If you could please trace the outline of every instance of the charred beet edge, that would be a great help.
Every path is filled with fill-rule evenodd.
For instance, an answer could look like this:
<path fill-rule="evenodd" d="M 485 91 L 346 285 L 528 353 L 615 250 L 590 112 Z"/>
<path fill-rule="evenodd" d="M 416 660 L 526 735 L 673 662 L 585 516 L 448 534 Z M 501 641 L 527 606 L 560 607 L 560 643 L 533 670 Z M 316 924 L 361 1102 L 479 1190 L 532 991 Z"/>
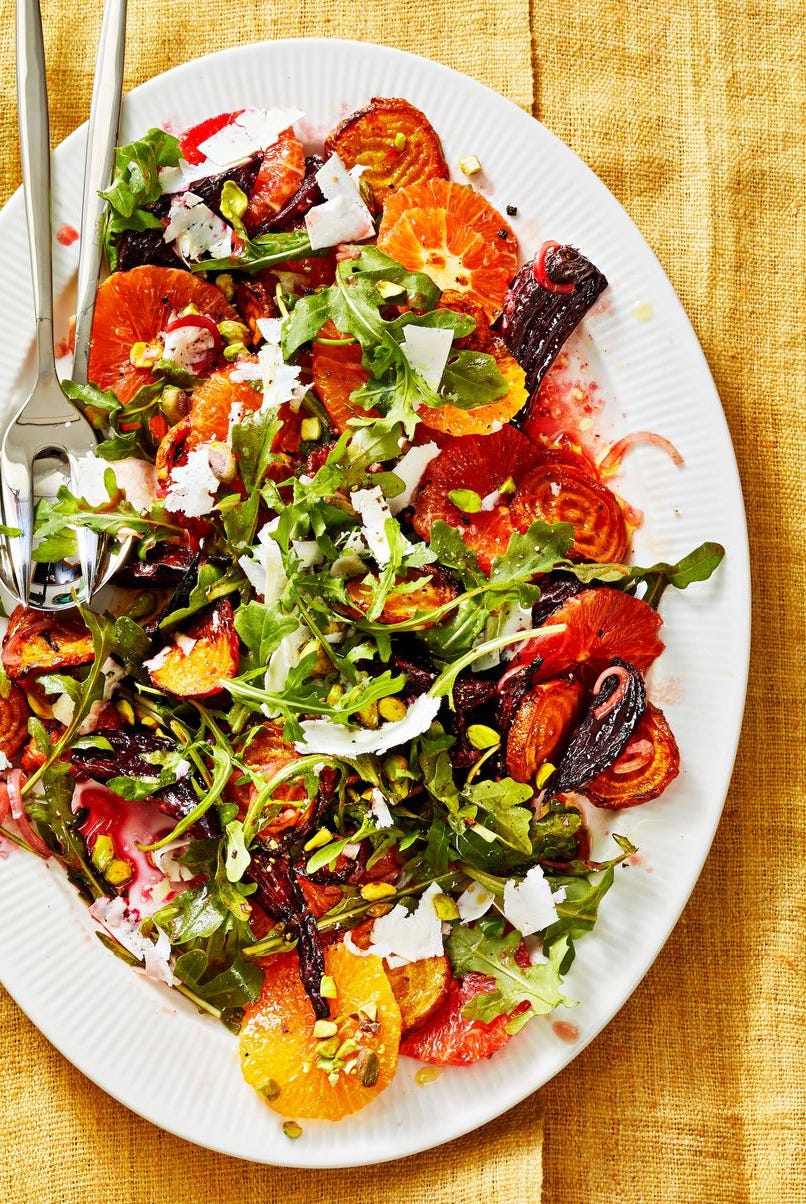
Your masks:
<path fill-rule="evenodd" d="M 140 231 L 126 231 L 118 241 L 118 270 L 126 270 L 146 264 L 160 266 L 175 267 L 184 263 L 171 244 L 164 241 L 162 228 L 152 228 Z M 234 182 L 247 196 L 251 195 L 263 158 L 263 154 L 256 154 L 247 162 L 220 174 L 195 181 L 188 190 L 198 197 L 224 220 L 219 208 L 224 184 L 228 181 Z M 167 220 L 173 198 L 181 193 L 163 195 L 152 208 L 153 214 L 161 220 Z"/>
<path fill-rule="evenodd" d="M 627 679 L 619 699 L 604 715 L 596 715 L 620 686 L 620 676 L 615 673 L 605 678 L 599 691 L 590 701 L 587 713 L 572 734 L 557 768 L 546 784 L 551 791 L 559 793 L 580 788 L 614 763 L 624 750 L 638 722 L 646 709 L 646 692 L 642 674 L 633 666 L 617 658 L 610 665 L 626 671 Z"/>
<path fill-rule="evenodd" d="M 162 543 L 150 548 L 143 560 L 134 559 L 123 567 L 116 579 L 119 584 L 136 587 L 146 584 L 158 587 L 177 587 L 189 570 L 196 565 L 198 558 L 198 549 L 190 544 L 172 545 Z"/>
<path fill-rule="evenodd" d="M 72 767 L 82 775 L 100 782 L 106 782 L 117 776 L 149 777 L 158 772 L 158 768 L 144 758 L 147 753 L 173 751 L 177 746 L 169 739 L 158 736 L 145 728 L 133 726 L 125 729 L 103 729 L 97 733 L 110 743 L 112 749 L 96 748 L 74 749 L 71 753 Z M 184 818 L 198 804 L 198 799 L 189 781 L 182 780 L 154 792 L 150 799 L 159 810 L 177 820 Z M 198 837 L 215 837 L 220 834 L 214 816 L 206 814 L 190 828 L 191 835 Z"/>
<path fill-rule="evenodd" d="M 324 165 L 324 160 L 319 156 L 306 157 L 306 173 L 297 191 L 284 206 L 260 225 L 253 236 L 276 232 L 285 232 L 295 227 L 313 206 L 323 201 L 324 197 L 315 178 L 315 173 Z"/>
<path fill-rule="evenodd" d="M 515 277 L 504 302 L 500 331 L 506 345 L 526 373 L 526 385 L 532 401 L 543 378 L 567 339 L 607 286 L 607 280 L 591 262 L 570 246 L 561 246 L 546 254 L 545 268 L 550 280 L 562 285 L 572 283 L 574 287 L 572 292 L 556 292 L 543 287 L 536 278 L 532 261 L 523 265 Z M 531 400 L 520 420 L 526 419 L 531 406 Z"/>
<path fill-rule="evenodd" d="M 314 804 L 305 820 L 297 826 L 281 836 L 277 842 L 280 849 L 285 849 L 294 844 L 299 844 L 307 839 L 310 834 L 320 826 L 320 822 L 328 806 L 332 802 L 339 776 L 336 770 L 329 767 L 324 767 L 319 776 L 319 786 Z"/>
<path fill-rule="evenodd" d="M 257 887 L 257 900 L 270 918 L 285 925 L 286 931 L 297 939 L 297 949 L 301 979 L 317 1019 L 327 1019 L 330 1015 L 329 1003 L 321 994 L 321 980 L 325 973 L 324 957 L 315 918 L 306 903 L 292 866 L 285 857 L 275 857 L 261 850 L 253 853 L 249 872 Z"/>
<path fill-rule="evenodd" d="M 534 627 L 539 627 L 546 623 L 553 613 L 568 601 L 586 588 L 583 584 L 574 578 L 553 576 L 548 582 L 541 587 L 541 596 L 532 608 L 532 622 Z"/>
<path fill-rule="evenodd" d="M 396 671 L 407 675 L 405 690 L 405 697 L 415 697 L 426 693 L 438 675 L 430 653 L 413 640 L 401 639 L 393 649 L 391 657 L 391 667 Z"/>
<path fill-rule="evenodd" d="M 543 662 L 540 656 L 526 666 L 509 674 L 497 688 L 497 699 L 494 726 L 501 736 L 504 745 L 519 705 L 530 688 Z"/>

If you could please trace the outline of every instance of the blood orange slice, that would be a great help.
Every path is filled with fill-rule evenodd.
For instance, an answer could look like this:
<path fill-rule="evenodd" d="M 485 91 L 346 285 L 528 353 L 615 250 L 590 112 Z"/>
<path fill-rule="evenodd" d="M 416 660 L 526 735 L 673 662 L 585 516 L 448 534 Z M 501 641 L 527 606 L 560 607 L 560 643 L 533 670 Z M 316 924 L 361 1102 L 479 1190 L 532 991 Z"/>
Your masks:
<path fill-rule="evenodd" d="M 488 1024 L 462 1016 L 462 1008 L 477 995 L 494 991 L 496 987 L 495 980 L 482 974 L 470 973 L 459 982 L 454 980 L 450 986 L 447 999 L 433 1016 L 423 1026 L 408 1034 L 401 1043 L 400 1051 L 422 1062 L 443 1065 L 456 1065 L 471 1064 L 491 1056 L 509 1042 L 511 1035 L 507 1030 L 510 1017 L 504 1014 Z"/>
<path fill-rule="evenodd" d="M 132 347 L 138 343 L 151 344 L 172 318 L 191 304 L 217 324 L 223 320 L 238 321 L 238 315 L 218 288 L 183 270 L 147 265 L 111 275 L 100 287 L 97 293 L 88 371 L 90 381 L 103 389 L 112 389 L 124 404 L 131 400 L 140 388 L 154 379 L 150 368 L 137 368 L 131 361 Z"/>
<path fill-rule="evenodd" d="M 659 636 L 662 619 L 655 610 L 643 601 L 615 589 L 603 587 L 584 591 L 571 598 L 551 614 L 547 624 L 565 626 L 563 631 L 537 639 L 523 646 L 512 663 L 531 663 L 538 654 L 544 659 L 536 678 L 541 681 L 558 676 L 573 667 L 583 667 L 589 675 L 596 676 L 617 657 L 645 672 L 665 647 Z"/>
<path fill-rule="evenodd" d="M 498 212 L 472 188 L 442 179 L 433 179 L 424 183 L 410 186 L 392 194 L 386 202 L 377 244 L 381 250 L 410 269 L 422 271 L 429 275 L 441 289 L 469 295 L 481 305 L 491 321 L 499 314 L 511 280 L 517 268 L 517 243 L 514 233 Z"/>
<path fill-rule="evenodd" d="M 187 444 L 189 449 L 200 442 L 223 441 L 228 437 L 232 406 L 239 406 L 242 416 L 260 408 L 262 395 L 246 382 L 233 381 L 231 378 L 235 365 L 231 365 L 215 372 L 192 392 L 189 418 L 190 428 Z"/>
<path fill-rule="evenodd" d="M 490 404 L 468 409 L 446 404 L 438 408 L 422 407 L 418 412 L 423 424 L 431 429 L 455 435 L 486 435 L 498 429 L 522 409 L 528 399 L 523 368 L 499 345 L 494 345 L 494 352 L 498 367 L 509 386 L 507 393 Z"/>
<path fill-rule="evenodd" d="M 491 509 L 467 513 L 458 508 L 449 495 L 460 490 L 471 491 L 483 500 L 496 494 L 505 483 L 512 482 L 515 486 L 539 461 L 543 453 L 515 428 L 506 425 L 501 430 L 487 436 L 471 435 L 446 440 L 442 452 L 427 466 L 414 500 L 415 511 L 413 525 L 422 538 L 428 539 L 434 522 L 441 520 L 460 530 L 466 543 L 475 551 L 483 568 L 488 569 L 494 556 L 502 554 L 514 529 L 507 504 L 494 504 Z"/>
<path fill-rule="evenodd" d="M 257 176 L 244 217 L 244 223 L 249 233 L 257 231 L 261 224 L 280 210 L 295 194 L 305 174 L 305 157 L 303 147 L 290 128 L 280 133 L 276 142 L 265 150 L 263 161 Z"/>
<path fill-rule="evenodd" d="M 376 415 L 378 411 L 368 411 L 350 401 L 351 393 L 369 380 L 369 374 L 362 364 L 362 352 L 360 344 L 340 332 L 330 320 L 322 328 L 313 344 L 312 370 L 314 387 L 327 412 L 335 431 L 340 435 L 344 432 L 350 419 L 359 416 Z"/>

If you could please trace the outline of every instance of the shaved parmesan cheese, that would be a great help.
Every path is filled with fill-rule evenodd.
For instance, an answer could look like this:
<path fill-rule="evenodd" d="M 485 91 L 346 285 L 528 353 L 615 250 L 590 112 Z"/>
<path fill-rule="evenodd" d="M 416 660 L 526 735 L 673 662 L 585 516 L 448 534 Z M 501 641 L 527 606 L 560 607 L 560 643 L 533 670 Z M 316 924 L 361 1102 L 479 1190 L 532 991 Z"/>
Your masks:
<path fill-rule="evenodd" d="M 281 341 L 282 327 L 279 319 L 258 319 L 257 326 L 265 341 L 259 350 L 257 363 L 250 361 L 239 363 L 230 375 L 233 381 L 260 381 L 263 394 L 262 410 L 276 409 L 286 402 L 298 406 L 308 387 L 300 384 L 301 368 L 284 364 Z"/>
<path fill-rule="evenodd" d="M 436 390 L 441 381 L 453 340 L 453 332 L 448 329 L 423 327 L 410 323 L 404 329 L 404 337 L 401 348 L 409 364 L 426 382 L 432 389 Z"/>
<path fill-rule="evenodd" d="M 456 900 L 457 907 L 461 920 L 465 922 L 475 921 L 485 915 L 491 906 L 495 897 L 492 892 L 483 887 L 479 883 L 473 882 Z"/>
<path fill-rule="evenodd" d="M 0 771 L 5 770 L 11 768 L 11 763 L 8 759 L 7 755 L 0 749 Z"/>
<path fill-rule="evenodd" d="M 162 358 L 169 361 L 184 370 L 194 374 L 209 361 L 210 355 L 215 349 L 215 339 L 211 331 L 195 324 L 188 323 L 162 334 L 163 346 Z"/>
<path fill-rule="evenodd" d="M 379 485 L 368 489 L 357 490 L 350 494 L 350 503 L 362 521 L 362 533 L 368 547 L 380 568 L 384 568 L 389 563 L 391 552 L 388 536 L 385 527 L 386 521 L 392 517 L 389 505 Z M 401 536 L 406 547 L 412 546 L 405 537 Z"/>
<path fill-rule="evenodd" d="M 187 518 L 205 516 L 213 507 L 219 484 L 210 467 L 209 458 L 209 448 L 207 444 L 200 444 L 189 452 L 186 463 L 173 467 L 170 475 L 167 495 L 164 500 L 165 509 L 171 513 L 182 512 Z"/>
<path fill-rule="evenodd" d="M 375 231 L 371 215 L 359 192 L 356 179 L 349 174 L 338 156 L 333 154 L 316 174 L 317 183 L 326 199 L 325 203 L 312 207 L 304 218 L 312 249 L 333 247 L 342 242 L 358 241 L 372 237 Z"/>
<path fill-rule="evenodd" d="M 175 242 L 176 249 L 186 262 L 196 262 L 208 251 L 213 257 L 226 257 L 232 254 L 232 229 L 193 192 L 187 192 L 173 198 L 169 214 L 169 223 L 162 236 L 165 242 Z"/>
<path fill-rule="evenodd" d="M 267 605 L 272 605 L 278 601 L 288 583 L 279 546 L 271 534 L 277 527 L 279 520 L 273 519 L 262 527 L 257 537 L 258 542 L 249 555 L 240 556 L 238 563 L 257 593 Z"/>
<path fill-rule="evenodd" d="M 532 629 L 533 625 L 531 608 L 526 608 L 515 602 L 489 617 L 482 634 L 476 642 L 480 643 Z M 481 672 L 493 668 L 501 663 L 501 659 L 508 660 L 513 657 L 517 649 L 513 646 L 487 653 L 475 662 L 474 671 Z"/>
<path fill-rule="evenodd" d="M 178 631 L 175 636 L 175 642 L 180 649 L 184 657 L 189 656 L 198 641 Z"/>
<path fill-rule="evenodd" d="M 90 916 L 119 943 L 143 964 L 143 973 L 155 980 L 172 986 L 175 980 L 170 963 L 171 945 L 167 934 L 157 928 L 158 938 L 156 944 L 141 934 L 138 924 L 128 912 L 124 899 L 120 897 L 112 899 L 103 897 L 96 900 L 89 909 Z"/>
<path fill-rule="evenodd" d="M 412 446 L 401 458 L 393 469 L 395 475 L 403 480 L 405 487 L 404 492 L 389 500 L 389 507 L 392 514 L 396 515 L 411 504 L 412 498 L 429 463 L 440 454 L 440 447 L 434 442 L 430 442 L 420 445 Z"/>
<path fill-rule="evenodd" d="M 443 892 L 437 883 L 433 883 L 420 897 L 417 908 L 410 913 L 399 903 L 388 914 L 375 920 L 368 951 L 386 959 L 391 968 L 443 955 L 443 941 L 442 924 L 434 906 L 434 898 Z"/>
<path fill-rule="evenodd" d="M 254 154 L 274 145 L 283 131 L 291 127 L 303 115 L 300 110 L 290 110 L 247 108 L 230 124 L 225 126 L 200 144 L 197 150 L 218 167 L 229 166 L 250 158 Z"/>
<path fill-rule="evenodd" d="M 556 908 L 550 885 L 546 879 L 539 865 L 531 868 L 522 882 L 510 879 L 504 884 L 503 911 L 506 919 L 524 936 L 544 930 L 557 920 Z"/>
<path fill-rule="evenodd" d="M 393 826 L 393 819 L 386 799 L 383 793 L 379 788 L 375 787 L 372 791 L 372 799 L 370 809 L 375 819 L 377 829 L 388 828 Z"/>
<path fill-rule="evenodd" d="M 143 662 L 143 666 L 151 672 L 158 670 L 166 663 L 174 645 L 168 644 L 158 651 L 155 656 Z"/>
<path fill-rule="evenodd" d="M 112 471 L 118 487 L 124 491 L 126 498 L 137 511 L 141 513 L 150 507 L 156 497 L 157 479 L 155 466 L 148 462 L 131 456 L 112 463 L 91 454 L 87 454 L 74 460 L 77 490 L 91 505 L 101 505 L 109 500 L 103 480 L 107 468 Z"/>
<path fill-rule="evenodd" d="M 280 693 L 284 689 L 289 672 L 298 665 L 301 658 L 301 651 L 308 639 L 308 631 L 300 624 L 295 630 L 284 636 L 277 648 L 271 655 L 264 678 L 264 688 L 271 693 Z M 270 707 L 264 707 L 265 712 L 270 718 L 274 713 Z"/>
<path fill-rule="evenodd" d="M 501 496 L 500 491 L 495 490 L 485 496 L 481 501 L 481 512 L 490 512 L 498 506 L 501 500 Z"/>
<path fill-rule="evenodd" d="M 380 754 L 414 739 L 428 729 L 439 711 L 442 701 L 425 694 L 418 697 L 409 707 L 406 715 L 403 719 L 382 723 L 377 730 L 349 728 L 324 719 L 302 720 L 303 740 L 296 742 L 295 747 L 298 752 L 350 757 L 366 753 Z"/>
<path fill-rule="evenodd" d="M 66 727 L 71 723 L 74 713 L 75 705 L 72 699 L 65 693 L 61 693 L 52 704 L 51 707 L 53 718 Z"/>

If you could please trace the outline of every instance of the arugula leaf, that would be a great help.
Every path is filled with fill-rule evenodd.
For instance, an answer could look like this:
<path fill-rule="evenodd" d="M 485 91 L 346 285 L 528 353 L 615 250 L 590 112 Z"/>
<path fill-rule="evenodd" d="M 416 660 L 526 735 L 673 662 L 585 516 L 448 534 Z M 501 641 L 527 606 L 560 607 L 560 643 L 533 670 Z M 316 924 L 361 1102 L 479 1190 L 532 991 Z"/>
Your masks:
<path fill-rule="evenodd" d="M 28 815 L 36 824 L 43 837 L 66 868 L 69 876 L 82 892 L 94 899 L 102 897 L 109 890 L 99 880 L 87 854 L 83 839 L 76 829 L 72 801 L 75 786 L 68 764 L 56 761 L 48 765 L 41 777 L 41 792 L 29 800 L 26 807 Z M 36 746 L 48 759 L 52 756 L 53 747 L 40 720 L 32 718 L 29 724 Z"/>
<path fill-rule="evenodd" d="M 556 904 L 558 920 L 545 931 L 543 939 L 543 950 L 549 957 L 557 949 L 561 949 L 560 967 L 562 973 L 566 973 L 575 958 L 575 941 L 593 930 L 598 916 L 598 910 L 602 900 L 614 883 L 614 866 L 610 865 L 600 873 L 581 877 L 552 876 L 550 880 L 552 891 L 556 892 L 561 887 L 565 887 L 565 899 Z"/>
<path fill-rule="evenodd" d="M 716 542 L 704 542 L 675 564 L 663 562 L 647 567 L 619 564 L 569 564 L 563 566 L 564 571 L 569 572 L 585 583 L 596 580 L 619 582 L 625 588 L 631 589 L 636 584 L 643 582 L 647 588 L 642 599 L 656 609 L 664 591 L 670 585 L 678 589 L 685 589 L 691 584 L 708 580 L 716 570 L 724 558 L 726 549 Z"/>
<path fill-rule="evenodd" d="M 306 228 L 282 233 L 268 233 L 252 239 L 245 239 L 242 252 L 238 255 L 212 259 L 204 259 L 189 266 L 191 271 L 195 273 L 212 271 L 219 272 L 241 271 L 251 274 L 271 266 L 302 257 L 325 254 L 328 250 L 316 251 L 311 249 L 309 237 Z"/>
<path fill-rule="evenodd" d="M 235 629 L 250 653 L 256 666 L 264 666 L 268 664 L 269 657 L 276 651 L 284 637 L 297 629 L 299 622 L 297 616 L 280 614 L 277 609 L 253 600 L 238 607 L 235 618 Z"/>
<path fill-rule="evenodd" d="M 162 195 L 159 176 L 160 168 L 177 166 L 181 157 L 178 139 L 162 130 L 153 128 L 141 138 L 116 149 L 112 183 L 101 195 L 108 203 L 104 229 L 104 243 L 110 270 L 115 271 L 118 261 L 117 242 L 122 232 L 160 228 L 161 222 L 149 209 Z"/>
<path fill-rule="evenodd" d="M 474 971 L 495 978 L 496 990 L 477 995 L 462 1008 L 462 1015 L 488 1024 L 501 1015 L 511 1016 L 507 1031 L 516 1032 L 533 1016 L 547 1014 L 561 1004 L 568 1006 L 572 1003 L 561 991 L 560 965 L 566 951 L 564 940 L 558 940 L 549 955 L 547 963 L 522 967 L 514 959 L 522 938 L 516 930 L 505 936 L 501 935 L 502 924 L 500 920 L 479 920 L 473 928 L 455 925 L 445 945 L 455 973 L 461 977 Z M 524 1004 L 529 1005 L 517 1015 L 512 1014 Z"/>
<path fill-rule="evenodd" d="M 227 968 L 211 978 L 205 978 L 209 968 L 209 958 L 202 949 L 194 949 L 182 954 L 176 961 L 174 971 L 177 977 L 202 999 L 220 1009 L 242 1007 L 255 1001 L 260 993 L 263 981 L 263 970 L 252 960 L 237 954 Z"/>
<path fill-rule="evenodd" d="M 497 781 L 486 780 L 464 786 L 462 793 L 472 803 L 476 804 L 486 811 L 493 831 L 512 849 L 528 854 L 533 851 L 530 837 L 531 809 L 517 805 L 532 798 L 534 792 L 528 784 L 520 783 L 507 777 Z"/>
<path fill-rule="evenodd" d="M 506 552 L 493 560 L 489 579 L 492 586 L 528 580 L 539 574 L 551 572 L 564 559 L 574 540 L 574 529 L 569 523 L 548 524 L 538 520 L 532 523 L 525 533 L 515 531 L 510 537 Z"/>
<path fill-rule="evenodd" d="M 439 393 L 451 404 L 464 409 L 490 404 L 507 393 L 509 386 L 498 366 L 494 357 L 486 353 L 465 349 L 452 353 L 443 372 Z"/>

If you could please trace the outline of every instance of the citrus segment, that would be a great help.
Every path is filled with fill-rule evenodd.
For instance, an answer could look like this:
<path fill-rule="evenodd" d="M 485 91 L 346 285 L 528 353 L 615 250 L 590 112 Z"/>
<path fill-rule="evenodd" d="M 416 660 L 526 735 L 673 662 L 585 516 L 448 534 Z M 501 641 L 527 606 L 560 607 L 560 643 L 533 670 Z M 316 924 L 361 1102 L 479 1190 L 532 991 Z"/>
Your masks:
<path fill-rule="evenodd" d="M 419 415 L 423 424 L 433 430 L 454 435 L 487 435 L 498 429 L 522 409 L 528 399 L 528 394 L 525 387 L 525 375 L 518 362 L 500 347 L 496 345 L 494 352 L 498 367 L 509 386 L 507 393 L 487 405 L 466 409 L 446 403 L 439 408 L 421 407 Z"/>
<path fill-rule="evenodd" d="M 249 234 L 256 232 L 264 221 L 274 216 L 295 194 L 305 174 L 305 157 L 303 147 L 290 128 L 282 132 L 275 143 L 266 149 L 244 217 L 244 223 Z"/>
<path fill-rule="evenodd" d="M 475 996 L 496 990 L 495 980 L 482 974 L 470 973 L 461 980 L 451 982 L 446 1000 L 424 1025 L 404 1037 L 400 1048 L 401 1052 L 426 1063 L 446 1065 L 472 1064 L 493 1055 L 512 1038 L 507 1029 L 509 1016 L 501 1015 L 488 1024 L 462 1016 L 462 1009 Z"/>
<path fill-rule="evenodd" d="M 437 134 L 424 114 L 406 100 L 398 98 L 373 98 L 370 105 L 352 114 L 340 123 L 324 142 L 326 155 L 337 154 L 348 169 L 356 165 L 363 165 L 362 182 L 369 190 L 377 205 L 383 205 L 391 191 L 436 177 L 447 179 L 448 170 Z"/>
<path fill-rule="evenodd" d="M 342 434 L 346 429 L 350 419 L 356 417 L 377 416 L 377 412 L 353 404 L 350 399 L 352 393 L 369 380 L 369 374 L 362 364 L 362 352 L 360 344 L 339 332 L 333 323 L 329 321 L 322 328 L 313 344 L 312 370 L 314 387 L 337 434 Z"/>
<path fill-rule="evenodd" d="M 377 242 L 379 248 L 411 270 L 424 271 L 442 289 L 468 295 L 479 303 L 491 321 L 500 313 L 511 279 L 517 268 L 517 243 L 513 232 L 498 212 L 471 187 L 440 179 L 410 186 L 392 194 L 386 202 Z"/>
<path fill-rule="evenodd" d="M 380 959 L 373 955 L 359 958 L 340 944 L 324 950 L 326 974 L 335 981 L 336 997 L 331 1000 L 331 1017 L 337 1040 L 314 1033 L 314 1014 L 300 978 L 297 957 L 293 953 L 273 958 L 266 967 L 262 993 L 257 1003 L 247 1009 L 240 1036 L 241 1069 L 247 1082 L 262 1094 L 270 1107 L 285 1116 L 336 1121 L 366 1106 L 389 1085 L 396 1071 L 401 1030 L 401 1013 Z M 345 1050 L 339 1049 L 345 1041 L 350 1042 Z"/>
<path fill-rule="evenodd" d="M 151 344 L 164 329 L 170 320 L 191 304 L 217 324 L 224 320 L 237 321 L 238 315 L 218 288 L 183 270 L 147 265 L 111 275 L 100 286 L 97 292 L 88 370 L 89 381 L 104 389 L 112 389 L 124 404 L 130 401 L 142 386 L 155 380 L 149 367 L 135 367 L 131 359 L 132 348 L 138 343 Z"/>
<path fill-rule="evenodd" d="M 189 449 L 201 442 L 224 441 L 228 439 L 232 406 L 239 407 L 235 412 L 235 420 L 258 409 L 263 397 L 247 382 L 232 381 L 231 376 L 236 365 L 230 365 L 215 372 L 193 391 L 189 416 L 190 430 L 187 443 Z"/>

